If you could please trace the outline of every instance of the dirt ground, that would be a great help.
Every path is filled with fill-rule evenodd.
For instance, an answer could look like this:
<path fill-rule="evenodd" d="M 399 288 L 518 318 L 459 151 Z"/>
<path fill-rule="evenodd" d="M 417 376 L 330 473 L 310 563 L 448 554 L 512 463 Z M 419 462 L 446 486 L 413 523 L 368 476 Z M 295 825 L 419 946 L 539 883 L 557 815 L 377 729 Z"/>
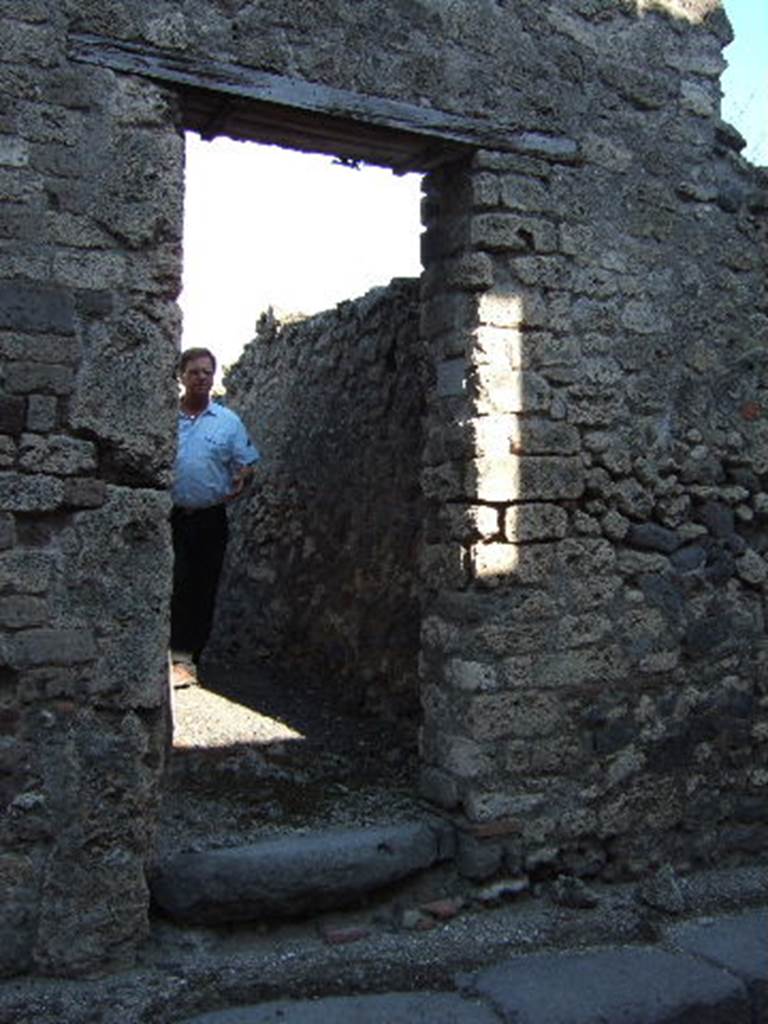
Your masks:
<path fill-rule="evenodd" d="M 174 742 L 166 773 L 155 855 L 248 843 L 266 835 L 412 819 L 423 814 L 423 806 L 416 796 L 416 724 L 390 722 L 351 713 L 332 687 L 320 680 L 293 680 L 278 677 L 266 667 L 236 671 L 204 665 L 198 684 L 174 689 Z"/>

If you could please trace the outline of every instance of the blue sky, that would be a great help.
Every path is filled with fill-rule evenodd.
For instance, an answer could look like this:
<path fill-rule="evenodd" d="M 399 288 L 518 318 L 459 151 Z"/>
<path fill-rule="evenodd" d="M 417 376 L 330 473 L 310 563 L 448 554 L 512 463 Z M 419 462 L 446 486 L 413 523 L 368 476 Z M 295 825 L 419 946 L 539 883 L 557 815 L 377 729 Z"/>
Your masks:
<path fill-rule="evenodd" d="M 768 166 L 768 0 L 725 0 L 725 8 L 735 33 L 734 42 L 727 47 L 723 54 L 730 65 L 722 77 L 723 98 L 722 111 L 724 119 L 738 128 L 747 140 L 748 145 L 743 154 L 754 163 Z"/>

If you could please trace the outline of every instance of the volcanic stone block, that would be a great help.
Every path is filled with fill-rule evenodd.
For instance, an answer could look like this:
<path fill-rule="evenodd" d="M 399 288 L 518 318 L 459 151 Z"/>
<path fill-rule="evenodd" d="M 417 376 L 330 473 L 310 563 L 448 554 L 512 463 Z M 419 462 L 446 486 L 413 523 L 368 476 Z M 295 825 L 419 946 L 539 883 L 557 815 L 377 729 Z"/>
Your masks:
<path fill-rule="evenodd" d="M 56 477 L 39 474 L 20 474 L 12 472 L 0 473 L 0 501 L 6 510 L 22 512 L 45 512 L 54 510 L 60 506 L 63 493 L 63 482 Z"/>
<path fill-rule="evenodd" d="M 168 915 L 183 922 L 210 924 L 287 917 L 354 904 L 368 893 L 427 868 L 441 859 L 440 830 L 427 824 L 404 824 L 377 828 L 331 831 L 294 838 L 269 839 L 251 846 L 180 854 L 157 865 L 149 880 L 154 901 Z"/>
<path fill-rule="evenodd" d="M 40 284 L 22 284 L 15 282 L 2 282 L 0 286 L 0 327 L 36 332 L 73 333 L 74 327 L 72 295 L 64 289 Z"/>
<path fill-rule="evenodd" d="M 76 664 L 93 660 L 96 656 L 96 650 L 92 633 L 86 630 L 66 629 L 28 629 L 16 633 L 7 641 L 8 661 L 13 667 L 22 668 L 48 664 L 63 665 Z"/>
<path fill-rule="evenodd" d="M 422 992 L 418 993 L 389 993 L 374 995 L 342 996 L 308 1000 L 286 1000 L 217 1011 L 190 1018 L 182 1024 L 270 1024 L 278 1020 L 289 1020 L 297 1024 L 317 1024 L 321 1021 L 331 1021 L 335 1024 L 430 1024 L 436 1020 L 446 1024 L 494 1024 L 498 1018 L 486 1007 L 451 993 Z"/>
<path fill-rule="evenodd" d="M 0 396 L 0 434 L 19 435 L 23 429 L 24 424 L 25 408 L 24 399 L 19 397 L 7 396 Z"/>
<path fill-rule="evenodd" d="M 629 949 L 599 950 L 565 954 L 557 953 L 516 957 L 465 980 L 465 988 L 488 999 L 505 1018 L 523 1024 L 545 1021 L 551 1024 L 596 1024 L 600 1021 L 642 1021 L 652 1024 L 668 1021 L 713 1024 L 726 1020 L 731 1024 L 747 1024 L 751 1020 L 749 1002 L 744 985 L 735 977 L 704 962 L 646 947 Z"/>

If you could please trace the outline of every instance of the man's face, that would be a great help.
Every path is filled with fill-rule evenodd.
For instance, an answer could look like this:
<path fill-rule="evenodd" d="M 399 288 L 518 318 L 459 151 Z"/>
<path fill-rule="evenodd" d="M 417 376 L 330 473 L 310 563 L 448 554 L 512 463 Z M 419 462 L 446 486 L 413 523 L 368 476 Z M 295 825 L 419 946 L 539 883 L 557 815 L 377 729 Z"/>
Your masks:
<path fill-rule="evenodd" d="M 196 398 L 207 398 L 213 385 L 214 371 L 210 358 L 206 356 L 199 356 L 189 361 L 181 375 L 180 379 L 186 394 Z"/>

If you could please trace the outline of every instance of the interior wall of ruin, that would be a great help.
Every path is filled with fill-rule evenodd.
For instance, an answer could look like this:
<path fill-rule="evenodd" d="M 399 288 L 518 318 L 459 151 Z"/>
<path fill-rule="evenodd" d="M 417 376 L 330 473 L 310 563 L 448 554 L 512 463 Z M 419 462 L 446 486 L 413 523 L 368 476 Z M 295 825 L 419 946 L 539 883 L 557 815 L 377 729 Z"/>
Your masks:
<path fill-rule="evenodd" d="M 1 971 L 71 974 L 129 963 L 147 930 L 146 861 L 163 752 L 169 562 L 167 491 L 173 459 L 183 156 L 180 109 L 172 87 L 74 59 L 73 38 L 85 34 L 182 58 L 220 62 L 485 121 L 504 142 L 429 177 L 421 328 L 435 372 L 427 390 L 423 479 L 429 529 L 420 560 L 425 598 L 422 633 L 424 792 L 489 841 L 500 866 L 626 875 L 663 856 L 679 865 L 756 858 L 765 847 L 766 728 L 765 633 L 765 178 L 741 161 L 735 134 L 719 121 L 719 76 L 729 28 L 715 0 L 463 0 L 381 4 L 380 0 L 163 0 L 0 0 L 0 345 L 2 349 L 0 512 L 0 780 L 5 810 L 0 833 Z"/>
<path fill-rule="evenodd" d="M 251 493 L 231 507 L 229 556 L 222 580 L 217 619 L 206 657 L 221 664 L 252 665 L 263 659 L 292 686 L 300 687 L 303 679 L 321 679 L 347 707 L 409 721 L 415 738 L 419 703 L 417 667 L 421 616 L 418 569 L 423 517 L 420 487 L 423 406 L 428 373 L 427 353 L 419 338 L 419 282 L 402 278 L 323 314 L 283 324 L 264 314 L 254 340 L 226 376 L 227 402 L 243 419 L 262 454 Z"/>

